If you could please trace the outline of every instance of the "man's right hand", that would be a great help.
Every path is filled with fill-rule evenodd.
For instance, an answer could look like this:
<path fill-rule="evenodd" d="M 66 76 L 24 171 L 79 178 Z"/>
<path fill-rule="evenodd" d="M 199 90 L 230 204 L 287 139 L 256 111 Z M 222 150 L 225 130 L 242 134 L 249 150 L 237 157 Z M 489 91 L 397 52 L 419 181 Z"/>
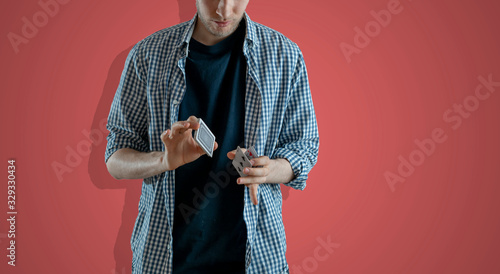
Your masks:
<path fill-rule="evenodd" d="M 172 127 L 161 134 L 161 139 L 165 147 L 165 152 L 161 162 L 166 168 L 168 170 L 173 170 L 183 165 L 196 160 L 205 153 L 201 147 L 197 144 L 192 135 L 192 131 L 197 129 L 201 126 L 198 122 L 198 118 L 194 116 L 190 116 L 187 121 L 179 121 L 173 124 Z M 217 141 L 214 145 L 214 150 L 216 150 L 218 146 Z"/>

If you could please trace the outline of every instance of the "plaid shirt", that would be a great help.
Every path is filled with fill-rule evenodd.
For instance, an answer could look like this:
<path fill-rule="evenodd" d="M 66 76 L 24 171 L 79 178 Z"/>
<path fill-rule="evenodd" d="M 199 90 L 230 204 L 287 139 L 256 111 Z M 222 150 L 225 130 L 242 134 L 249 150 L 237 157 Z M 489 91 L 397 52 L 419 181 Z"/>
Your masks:
<path fill-rule="evenodd" d="M 247 77 L 245 103 L 244 143 L 247 148 L 254 144 L 258 155 L 268 155 L 271 159 L 285 158 L 289 161 L 296 178 L 287 185 L 296 189 L 304 190 L 309 172 L 317 160 L 319 141 L 316 119 L 303 56 L 298 46 L 280 33 L 253 21 L 245 13 L 246 33 L 243 51 L 247 61 Z M 165 151 L 160 134 L 178 120 L 179 106 L 186 90 L 185 73 L 185 63 L 188 52 L 188 46 L 196 20 L 196 15 L 192 20 L 158 31 L 136 44 L 129 54 L 110 111 L 107 127 L 109 131 L 105 161 L 116 151 L 122 148 L 131 148 L 142 152 Z M 133 273 L 172 273 L 172 235 L 174 207 L 175 170 L 163 173 L 144 179 L 137 217 L 131 240 Z M 245 191 L 243 216 L 247 228 L 246 273 L 288 273 L 288 265 L 285 258 L 286 244 L 285 232 L 282 217 L 282 198 L 279 184 L 266 183 L 259 186 L 258 191 L 259 205 L 252 205 L 247 187 Z M 218 179 L 226 174 L 211 174 Z"/>

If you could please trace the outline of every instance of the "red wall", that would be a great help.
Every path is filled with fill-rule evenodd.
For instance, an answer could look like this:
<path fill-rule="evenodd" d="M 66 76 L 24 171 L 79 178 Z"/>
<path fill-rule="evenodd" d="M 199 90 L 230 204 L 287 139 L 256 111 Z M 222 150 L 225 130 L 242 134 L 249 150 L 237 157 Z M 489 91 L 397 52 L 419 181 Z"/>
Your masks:
<path fill-rule="evenodd" d="M 287 257 L 293 273 L 499 273 L 500 187 L 500 38 L 498 34 L 500 5 L 496 1 L 362 0 L 326 1 L 252 0 L 247 10 L 252 19 L 281 31 L 301 47 L 307 64 L 321 137 L 319 162 L 312 172 L 304 192 L 284 189 L 284 215 L 288 246 Z M 104 163 L 105 133 L 100 124 L 106 119 L 126 56 L 132 45 L 155 31 L 191 18 L 194 14 L 194 1 L 182 1 L 180 11 L 176 0 L 127 1 L 60 1 L 59 8 L 47 12 L 35 1 L 10 1 L 2 3 L 0 8 L 1 146 L 1 158 L 5 172 L 0 189 L 0 273 L 129 273 L 131 258 L 129 242 L 140 193 L 140 181 L 116 181 L 107 173 Z M 7 200 L 7 159 L 16 159 L 16 267 L 8 266 L 9 234 Z M 91 132 L 91 142 L 84 132 Z"/>

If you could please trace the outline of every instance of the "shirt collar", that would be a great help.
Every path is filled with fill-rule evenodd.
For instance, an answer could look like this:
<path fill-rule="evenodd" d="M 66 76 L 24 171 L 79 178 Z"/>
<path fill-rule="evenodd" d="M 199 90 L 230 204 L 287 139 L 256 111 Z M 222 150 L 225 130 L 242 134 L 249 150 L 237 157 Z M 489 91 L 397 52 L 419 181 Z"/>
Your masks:
<path fill-rule="evenodd" d="M 188 27 L 184 29 L 184 31 L 180 37 L 181 38 L 178 44 L 177 45 L 178 48 L 181 48 L 189 43 L 190 40 L 193 32 L 197 17 L 197 12 L 190 21 L 187 22 Z"/>
<path fill-rule="evenodd" d="M 247 43 L 248 41 L 249 45 L 252 45 L 253 44 L 257 46 L 258 45 L 258 41 L 256 38 L 256 28 L 255 24 L 250 18 L 246 12 L 244 14 L 244 17 L 246 21 L 246 35 L 245 37 Z"/>

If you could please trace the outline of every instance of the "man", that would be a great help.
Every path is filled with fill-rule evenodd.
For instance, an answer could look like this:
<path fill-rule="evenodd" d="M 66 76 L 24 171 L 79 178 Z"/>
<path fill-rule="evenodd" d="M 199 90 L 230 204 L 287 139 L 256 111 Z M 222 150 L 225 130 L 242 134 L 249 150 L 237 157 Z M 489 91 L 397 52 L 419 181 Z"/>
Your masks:
<path fill-rule="evenodd" d="M 139 42 L 130 52 L 113 102 L 108 120 L 109 135 L 105 158 L 110 175 L 118 179 L 144 179 L 138 215 L 131 240 L 133 273 L 289 273 L 285 255 L 286 243 L 281 211 L 282 203 L 280 183 L 296 189 L 304 189 L 308 173 L 317 161 L 319 142 L 316 119 L 303 57 L 297 45 L 276 31 L 251 21 L 245 11 L 249 0 L 196 0 L 197 13 L 192 20 L 160 31 Z M 240 177 L 231 164 L 237 145 L 244 147 L 254 146 L 260 157 L 252 159 L 252 167 L 245 169 L 246 177 Z M 202 118 L 216 137 L 213 158 L 208 157 L 193 139 L 192 132 L 200 127 L 198 118 Z"/>

